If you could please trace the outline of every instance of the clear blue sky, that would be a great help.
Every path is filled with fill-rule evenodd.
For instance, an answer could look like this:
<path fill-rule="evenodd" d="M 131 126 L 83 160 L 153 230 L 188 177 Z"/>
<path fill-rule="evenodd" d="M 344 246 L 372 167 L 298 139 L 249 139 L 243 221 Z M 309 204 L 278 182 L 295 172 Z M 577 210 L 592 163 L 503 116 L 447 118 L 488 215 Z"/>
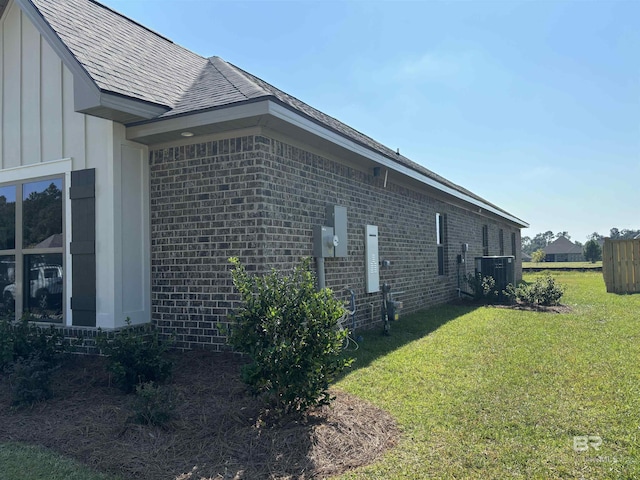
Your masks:
<path fill-rule="evenodd" d="M 522 233 L 529 236 L 549 230 L 569 232 L 574 240 L 583 242 L 592 231 L 607 235 L 611 227 L 640 229 L 640 0 L 560 1 L 300 1 L 102 0 L 107 5 L 204 57 L 218 55 L 357 129 L 454 182 L 464 186 L 532 225 Z"/>

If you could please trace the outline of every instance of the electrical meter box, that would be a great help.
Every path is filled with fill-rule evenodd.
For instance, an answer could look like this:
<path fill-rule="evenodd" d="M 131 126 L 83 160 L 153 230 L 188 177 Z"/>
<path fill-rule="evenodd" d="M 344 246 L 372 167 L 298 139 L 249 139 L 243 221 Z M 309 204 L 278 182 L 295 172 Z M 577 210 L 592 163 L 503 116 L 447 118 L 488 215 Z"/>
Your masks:
<path fill-rule="evenodd" d="M 333 227 L 321 226 L 317 225 L 313 227 L 313 256 L 317 258 L 326 258 L 334 256 L 335 240 L 334 230 Z"/>

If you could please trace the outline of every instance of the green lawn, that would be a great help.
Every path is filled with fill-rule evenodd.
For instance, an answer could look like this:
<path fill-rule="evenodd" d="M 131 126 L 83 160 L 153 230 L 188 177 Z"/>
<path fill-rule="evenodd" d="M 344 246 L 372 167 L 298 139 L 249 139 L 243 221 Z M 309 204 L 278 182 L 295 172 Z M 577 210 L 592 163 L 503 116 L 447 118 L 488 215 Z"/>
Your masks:
<path fill-rule="evenodd" d="M 394 322 L 391 337 L 384 337 L 377 331 L 366 332 L 358 352 L 356 366 L 338 382 L 337 387 L 377 404 L 395 416 L 403 432 L 399 445 L 379 462 L 346 475 L 340 479 L 417 479 L 421 478 L 490 479 L 518 478 L 527 479 L 640 479 L 640 314 L 640 295 L 618 295 L 606 293 L 601 273 L 557 272 L 553 275 L 569 288 L 562 302 L 573 307 L 573 313 L 563 314 L 518 311 L 499 308 L 444 305 Z M 0 445 L 0 470 L 3 480 L 72 478 L 103 479 L 56 456 L 21 447 Z M 45 474 L 34 469 L 42 463 Z"/>
<path fill-rule="evenodd" d="M 64 458 L 43 448 L 16 444 L 0 444 L 0 479 L 5 480 L 95 480 L 117 480 L 116 477 L 98 474 L 72 460 Z"/>
<path fill-rule="evenodd" d="M 640 478 L 640 345 L 640 295 L 620 296 L 606 293 L 601 273 L 557 272 L 556 277 L 569 288 L 563 302 L 575 309 L 569 314 L 528 312 L 486 307 L 477 308 L 444 306 L 403 319 L 395 325 L 392 338 L 367 335 L 357 353 L 361 366 L 340 381 L 338 387 L 367 399 L 392 413 L 400 423 L 404 436 L 398 447 L 378 463 L 343 477 L 351 479 L 408 478 L 473 478 L 492 479 L 515 478 L 620 479 Z M 574 451 L 574 437 L 590 436 L 602 438 L 598 451 L 586 443 L 588 452 Z M 584 448 L 585 440 L 578 437 L 576 446 Z M 437 328 L 441 318 L 450 320 Z"/>

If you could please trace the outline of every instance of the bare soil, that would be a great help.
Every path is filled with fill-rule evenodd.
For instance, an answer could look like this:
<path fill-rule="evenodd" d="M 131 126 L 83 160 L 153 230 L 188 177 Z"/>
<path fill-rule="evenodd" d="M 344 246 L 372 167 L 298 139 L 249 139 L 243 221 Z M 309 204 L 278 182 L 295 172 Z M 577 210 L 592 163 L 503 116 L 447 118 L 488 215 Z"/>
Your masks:
<path fill-rule="evenodd" d="M 240 380 L 241 359 L 234 355 L 196 351 L 175 354 L 174 374 L 170 384 L 178 396 L 175 419 L 165 428 L 137 424 L 132 421 L 132 396 L 125 395 L 111 385 L 103 357 L 73 356 L 54 374 L 54 398 L 23 409 L 11 408 L 9 376 L 0 374 L 0 442 L 22 442 L 40 445 L 78 460 L 96 470 L 142 480 L 255 479 L 299 479 L 324 478 L 373 462 L 396 443 L 399 431 L 392 417 L 385 412 L 357 398 L 340 391 L 332 391 L 336 398 L 332 405 L 315 410 L 304 418 L 268 426 L 260 417 L 261 402 L 249 395 Z"/>

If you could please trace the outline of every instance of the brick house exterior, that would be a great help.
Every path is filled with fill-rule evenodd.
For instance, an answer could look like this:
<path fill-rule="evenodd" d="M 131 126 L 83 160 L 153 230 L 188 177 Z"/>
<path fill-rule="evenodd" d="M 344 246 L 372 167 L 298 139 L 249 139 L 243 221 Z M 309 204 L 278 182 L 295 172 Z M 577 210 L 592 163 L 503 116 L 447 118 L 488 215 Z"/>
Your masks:
<path fill-rule="evenodd" d="M 251 272 L 290 268 L 303 257 L 313 256 L 314 228 L 327 224 L 326 208 L 331 205 L 346 208 L 347 228 L 346 256 L 324 259 L 325 283 L 340 295 L 347 284 L 356 294 L 358 329 L 380 323 L 380 289 L 366 293 L 365 276 L 369 263 L 365 257 L 365 225 L 378 227 L 378 259 L 390 262 L 378 271 L 380 283 L 389 283 L 408 313 L 456 298 L 464 275 L 473 271 L 473 257 L 485 255 L 513 255 L 518 279 L 521 275 L 520 229 L 528 225 L 510 213 L 218 57 L 202 58 L 92 0 L 0 0 L 3 67 L 3 124 L 0 128 L 0 197 L 19 206 L 27 201 L 25 192 L 50 182 L 61 192 L 62 224 L 51 227 L 63 245 L 37 248 L 19 242 L 0 244 L 0 280 L 16 291 L 15 315 L 35 311 L 39 320 L 93 336 L 96 328 L 118 330 L 128 317 L 134 325 L 152 322 L 164 334 L 176 336 L 180 348 L 223 348 L 225 338 L 219 328 L 236 304 L 228 258 L 237 255 Z M 28 272 L 17 265 L 51 263 L 53 258 L 65 277 L 60 311 L 40 313 L 28 295 Z M 16 214 L 16 232 L 30 219 Z M 118 41 L 106 45 L 100 40 L 107 35 Z"/>
<path fill-rule="evenodd" d="M 490 255 L 515 255 L 521 271 L 520 230 L 512 225 L 485 217 L 415 189 L 400 177 L 384 186 L 384 179 L 364 170 L 320 155 L 263 134 L 157 149 L 150 152 L 152 247 L 152 317 L 163 333 L 176 335 L 181 347 L 190 348 L 202 346 L 217 348 L 224 344 L 216 325 L 224 321 L 236 298 L 229 274 L 229 256 L 238 256 L 252 271 L 267 271 L 273 268 L 291 268 L 302 257 L 312 255 L 312 227 L 325 222 L 325 205 L 335 203 L 347 207 L 349 236 L 348 258 L 327 258 L 326 268 L 327 284 L 339 293 L 346 284 L 356 291 L 357 327 L 370 326 L 380 321 L 380 294 L 364 294 L 364 225 L 377 224 L 380 232 L 380 258 L 391 260 L 391 267 L 380 270 L 382 280 L 401 293 L 404 311 L 411 312 L 456 298 L 459 276 L 472 271 L 473 266 L 458 270 L 457 256 L 463 243 L 469 244 L 468 259 L 482 255 L 482 227 L 488 226 Z M 447 241 L 446 276 L 437 275 L 435 213 L 445 214 L 447 219 Z M 500 229 L 506 239 L 513 236 L 517 251 L 499 252 Z"/>

